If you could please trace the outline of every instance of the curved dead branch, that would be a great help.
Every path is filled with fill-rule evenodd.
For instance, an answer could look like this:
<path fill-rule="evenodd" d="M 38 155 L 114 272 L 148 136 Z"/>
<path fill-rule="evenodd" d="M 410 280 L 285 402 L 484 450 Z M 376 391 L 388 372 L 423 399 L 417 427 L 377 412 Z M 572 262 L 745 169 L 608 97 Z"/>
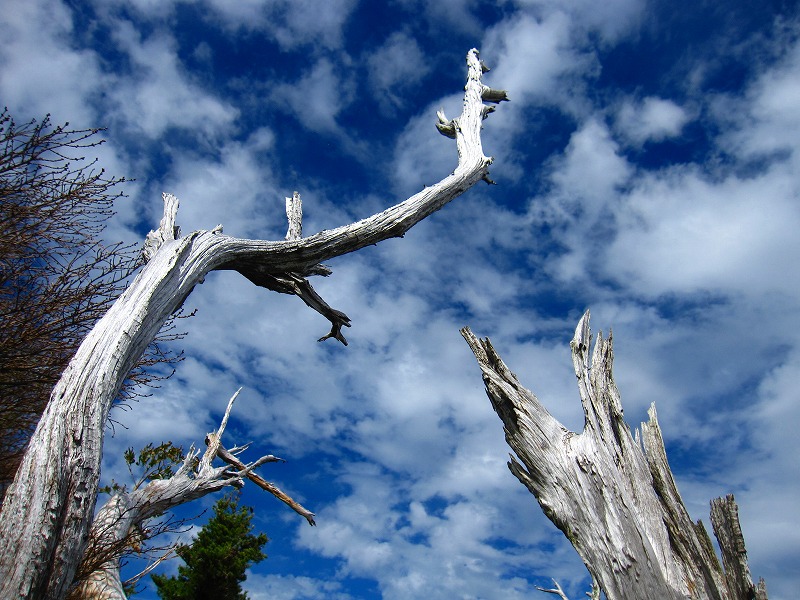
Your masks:
<path fill-rule="evenodd" d="M 487 177 L 491 159 L 483 154 L 480 134 L 482 122 L 488 113 L 482 99 L 495 102 L 505 99 L 505 94 L 489 90 L 482 82 L 483 71 L 476 49 L 467 54 L 468 75 L 461 115 L 449 122 L 454 130 L 459 164 L 453 173 L 410 198 L 364 220 L 300 239 L 298 226 L 288 240 L 273 241 L 241 239 L 225 235 L 219 226 L 209 231 L 196 231 L 182 238 L 177 223 L 178 202 L 174 196 L 166 195 L 163 219 L 159 228 L 148 236 L 143 253 L 146 263 L 136 278 L 85 339 L 54 390 L 0 512 L 0 598 L 63 598 L 84 551 L 97 492 L 105 422 L 112 402 L 133 365 L 164 323 L 211 270 L 223 269 L 236 270 L 261 286 L 299 295 L 307 304 L 331 320 L 333 328 L 328 336 L 344 341 L 340 327 L 350 324 L 346 315 L 327 306 L 303 278 L 328 272 L 322 262 L 399 235 Z"/>

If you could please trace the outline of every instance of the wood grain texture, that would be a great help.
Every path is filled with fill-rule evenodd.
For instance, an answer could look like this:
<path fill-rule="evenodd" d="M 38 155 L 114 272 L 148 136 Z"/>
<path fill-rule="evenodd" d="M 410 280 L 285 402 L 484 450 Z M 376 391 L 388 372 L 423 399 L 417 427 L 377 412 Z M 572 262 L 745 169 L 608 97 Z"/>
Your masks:
<path fill-rule="evenodd" d="M 86 545 L 97 494 L 105 424 L 112 403 L 130 369 L 167 320 L 211 270 L 225 269 L 238 271 L 260 286 L 297 295 L 332 321 L 329 336 L 344 342 L 340 327 L 350 324 L 346 315 L 329 307 L 314 291 L 305 276 L 329 273 L 321 262 L 400 235 L 480 181 L 487 180 L 491 159 L 483 154 L 480 135 L 482 123 L 488 112 L 482 98 L 495 102 L 506 98 L 505 93 L 493 90 L 482 84 L 483 69 L 476 49 L 467 53 L 467 76 L 462 114 L 448 123 L 454 131 L 458 157 L 457 169 L 434 185 L 366 219 L 307 237 L 276 241 L 243 239 L 225 235 L 220 226 L 181 237 L 177 224 L 178 200 L 172 195 L 164 194 L 164 215 L 159 228 L 148 235 L 142 255 L 146 262 L 134 281 L 87 336 L 54 389 L 14 481 L 7 492 L 0 516 L 0 598 L 61 599 L 66 595 Z"/>
<path fill-rule="evenodd" d="M 609 600 L 680 599 L 749 600 L 757 596 L 747 567 L 743 540 L 733 499 L 712 503 L 712 522 L 724 556 L 725 570 L 721 566 L 702 522 L 694 523 L 688 515 L 669 467 L 654 405 L 650 408 L 648 420 L 634 436 L 624 419 L 620 395 L 612 377 L 613 355 L 612 339 L 599 334 L 592 350 L 588 311 L 580 321 L 570 344 L 573 364 L 586 423 L 581 433 L 571 432 L 556 420 L 533 393 L 524 388 L 498 355 L 488 339 L 479 339 L 467 327 L 461 331 L 480 365 L 487 394 L 503 424 L 506 440 L 514 453 L 508 465 L 512 473 L 531 491 L 550 520 L 566 535 Z"/>

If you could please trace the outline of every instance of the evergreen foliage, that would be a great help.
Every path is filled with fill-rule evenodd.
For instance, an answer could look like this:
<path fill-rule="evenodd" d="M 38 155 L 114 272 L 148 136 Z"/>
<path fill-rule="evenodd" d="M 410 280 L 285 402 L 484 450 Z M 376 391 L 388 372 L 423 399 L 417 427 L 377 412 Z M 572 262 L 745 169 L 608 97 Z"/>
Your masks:
<path fill-rule="evenodd" d="M 182 446 L 175 446 L 172 442 L 168 441 L 155 446 L 151 442 L 139 451 L 138 457 L 132 446 L 125 450 L 123 457 L 133 482 L 133 490 L 137 490 L 143 485 L 157 479 L 168 479 L 174 475 L 177 467 L 182 464 L 185 454 Z M 127 492 L 128 486 L 117 482 L 112 478 L 112 484 L 99 487 L 100 493 L 106 493 L 110 494 L 123 492 Z"/>
<path fill-rule="evenodd" d="M 266 534 L 252 535 L 253 510 L 249 507 L 239 507 L 237 495 L 225 495 L 214 506 L 214 515 L 201 530 L 191 545 L 180 545 L 177 549 L 177 554 L 186 564 L 178 567 L 178 576 L 151 575 L 161 600 L 244 600 L 248 597 L 240 585 L 246 578 L 245 569 L 267 558 L 262 549 L 268 540 Z"/>

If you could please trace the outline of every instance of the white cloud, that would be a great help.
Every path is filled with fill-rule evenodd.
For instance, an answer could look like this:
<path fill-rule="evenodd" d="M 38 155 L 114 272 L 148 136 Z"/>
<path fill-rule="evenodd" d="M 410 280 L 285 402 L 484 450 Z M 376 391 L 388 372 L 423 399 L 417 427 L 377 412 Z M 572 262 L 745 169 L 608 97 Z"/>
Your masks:
<path fill-rule="evenodd" d="M 542 266 L 558 280 L 567 281 L 582 279 L 592 272 L 596 261 L 600 259 L 597 249 L 603 246 L 614 227 L 614 218 L 623 188 L 634 170 L 619 153 L 619 147 L 603 123 L 595 119 L 588 119 L 571 137 L 564 154 L 551 162 L 552 172 L 550 177 L 555 187 L 548 197 L 532 199 L 529 210 L 533 221 L 554 229 L 554 234 L 567 251 L 550 257 Z"/>
<path fill-rule="evenodd" d="M 341 585 L 336 581 L 331 581 L 302 576 L 282 575 L 263 575 L 248 573 L 247 578 L 243 585 L 244 590 L 252 600 L 344 600 L 352 597 L 341 591 Z"/>
<path fill-rule="evenodd" d="M 3 42 L 0 46 L 0 90 L 4 103 L 19 122 L 33 118 L 42 119 L 48 112 L 56 123 L 70 122 L 75 127 L 93 127 L 98 125 L 95 117 L 87 105 L 88 100 L 98 94 L 103 80 L 97 58 L 93 52 L 76 49 L 70 42 L 74 26 L 72 12 L 57 0 L 33 0 L 5 9 L 0 29 Z"/>
<path fill-rule="evenodd" d="M 289 112 L 295 116 L 305 128 L 313 132 L 324 133 L 334 133 L 340 130 L 335 118 L 353 99 L 352 86 L 340 78 L 341 69 L 335 68 L 333 63 L 325 58 L 318 61 L 294 83 L 283 83 L 275 85 L 272 90 L 271 96 L 277 107 Z"/>
<path fill-rule="evenodd" d="M 480 19 L 475 13 L 480 4 L 480 0 L 443 0 L 436 2 L 431 2 L 424 0 L 395 0 L 400 4 L 404 5 L 407 11 L 412 14 L 420 15 L 425 19 L 427 26 L 435 32 L 454 31 L 464 32 L 474 36 L 479 35 L 483 27 Z"/>
<path fill-rule="evenodd" d="M 152 22 L 163 22 L 170 18 L 178 4 L 191 2 L 193 0 L 92 0 L 95 9 L 106 19 L 113 18 L 111 15 L 116 12 L 121 8 L 126 9 L 133 9 L 136 13 L 138 18 L 146 19 Z"/>
<path fill-rule="evenodd" d="M 511 101 L 489 117 L 491 126 L 486 128 L 485 144 L 506 178 L 517 180 L 525 178 L 527 168 L 519 165 L 525 159 L 516 149 L 518 144 L 525 144 L 537 134 L 531 127 L 531 119 L 537 107 L 553 108 L 580 120 L 593 112 L 586 93 L 587 85 L 599 74 L 600 66 L 591 47 L 583 43 L 577 43 L 574 19 L 561 11 L 547 11 L 542 15 L 535 10 L 529 12 L 519 12 L 491 27 L 486 33 L 481 43 L 481 56 L 492 70 L 485 75 L 485 83 L 492 87 L 506 90 Z"/>
<path fill-rule="evenodd" d="M 756 158 L 782 152 L 791 152 L 797 161 L 797 140 L 800 135 L 800 117 L 796 109 L 800 99 L 800 42 L 789 45 L 779 63 L 764 70 L 749 89 L 746 98 L 721 97 L 712 105 L 719 120 L 735 125 L 732 129 L 723 134 L 721 141 L 722 147 L 745 158 Z"/>
<path fill-rule="evenodd" d="M 542 20 L 526 15 L 517 15 L 495 26 L 488 31 L 483 42 L 482 55 L 489 58 L 492 68 L 491 78 L 498 86 L 508 91 L 513 105 L 520 104 L 564 102 L 565 109 L 571 104 L 570 99 L 573 85 L 564 76 L 576 72 L 583 74 L 590 72 L 596 67 L 593 56 L 584 54 L 572 45 L 570 35 L 571 19 L 562 13 L 556 12 Z"/>
<path fill-rule="evenodd" d="M 758 178 L 744 179 L 732 176 L 720 181 L 711 181 L 689 169 L 678 169 L 671 173 L 641 177 L 617 214 L 620 231 L 608 248 L 607 272 L 639 293 L 650 296 L 671 292 L 691 293 L 706 290 L 742 294 L 778 292 L 796 294 L 800 270 L 795 259 L 800 253 L 800 243 L 796 235 L 800 220 L 795 200 L 798 191 L 793 176 L 777 166 Z M 764 198 L 769 198 L 769 208 L 765 211 Z"/>
<path fill-rule="evenodd" d="M 574 23 L 573 28 L 581 30 L 596 31 L 600 33 L 602 41 L 610 44 L 637 27 L 640 22 L 646 6 L 646 2 L 639 0 L 611 0 L 607 2 L 599 3 L 588 0 L 516 0 L 516 4 L 520 6 L 546 12 L 563 12 L 569 14 Z"/>
<path fill-rule="evenodd" d="M 285 50 L 295 49 L 300 46 L 310 46 L 314 48 L 335 49 L 340 47 L 342 39 L 342 30 L 351 12 L 355 6 L 355 0 L 329 0 L 325 2 L 319 2 L 315 0 L 247 0 L 232 2 L 225 0 L 205 0 L 228 27 L 267 31 Z"/>
<path fill-rule="evenodd" d="M 297 542 L 311 559 L 327 556 L 340 569 L 330 583 L 304 575 L 253 575 L 247 580 L 253 597 L 344 598 L 347 576 L 370 578 L 386 598 L 465 596 L 518 598 L 530 596 L 530 577 L 554 576 L 567 586 L 572 598 L 583 594 L 581 561 L 505 467 L 507 453 L 501 427 L 481 389 L 480 373 L 456 329 L 471 324 L 478 335 L 490 335 L 507 362 L 567 426 L 579 430 L 582 418 L 567 346 L 580 302 L 592 308 L 596 328 L 614 326 L 617 378 L 631 422 L 644 418 L 644 409 L 655 399 L 668 442 L 684 450 L 713 445 L 726 451 L 718 474 L 705 478 L 679 472 L 679 484 L 697 518 L 707 518 L 707 499 L 736 487 L 753 564 L 775 564 L 774 581 L 787 580 L 797 541 L 785 524 L 796 521 L 796 396 L 792 387 L 798 369 L 798 230 L 796 148 L 800 128 L 795 109 L 800 60 L 792 45 L 776 67 L 765 69 L 743 97 L 696 98 L 681 106 L 666 94 L 627 103 L 622 108 L 595 106 L 586 91 L 601 67 L 591 51 L 586 32 L 598 31 L 603 45 L 636 28 L 641 3 L 531 2 L 486 32 L 481 54 L 493 68 L 486 81 L 509 90 L 512 99 L 486 122 L 485 138 L 498 146 L 498 163 L 512 164 L 529 144 L 527 127 L 537 104 L 567 112 L 577 125 L 565 149 L 545 166 L 550 189 L 532 200 L 528 214 L 501 209 L 484 188 L 477 189 L 396 241 L 335 261 L 333 278 L 314 282 L 328 302 L 352 316 L 348 348 L 314 341 L 328 330 L 328 323 L 295 298 L 262 291 L 231 272 L 211 274 L 186 305 L 200 313 L 185 324 L 192 334 L 181 345 L 189 357 L 154 397 L 115 413 L 131 430 L 119 430 L 107 447 L 107 475 L 122 469 L 118 459 L 123 448 L 171 438 L 175 443 L 200 443 L 204 433 L 214 427 L 231 392 L 245 385 L 225 439 L 238 443 L 254 439 L 254 455 L 261 447 L 319 470 L 313 485 L 294 485 L 320 515 L 318 529 L 302 525 Z M 22 3 L 2 25 L 0 88 L 11 106 L 94 125 L 109 93 L 119 128 L 167 142 L 168 163 L 142 190 L 173 191 L 184 201 L 177 219 L 185 231 L 222 224 L 229 234 L 281 238 L 284 232 L 283 197 L 288 194 L 268 164 L 280 149 L 279 135 L 265 126 L 246 139 L 235 130 L 239 110 L 225 92 L 206 89 L 178 58 L 176 38 L 161 24 L 175 4 L 138 1 L 151 30 L 107 12 L 99 16 L 128 62 L 106 72 L 95 50 L 77 50 L 70 12 L 59 2 Z M 341 130 L 342 113 L 352 105 L 356 74 L 371 69 L 370 83 L 394 102 L 402 99 L 403 83 L 421 75 L 398 61 L 399 51 L 421 52 L 409 33 L 393 35 L 364 63 L 328 51 L 340 47 L 354 2 L 207 2 L 210 23 L 222 22 L 225 34 L 254 32 L 277 40 L 285 51 L 302 49 L 308 56 L 308 70 L 272 87 L 273 110 L 280 106 L 308 129 L 357 145 Z M 433 102 L 410 120 L 396 141 L 391 165 L 373 156 L 374 167 L 392 173 L 400 194 L 412 193 L 449 173 L 457 162 L 454 144 L 434 130 L 435 111 L 443 105 L 451 118 L 460 112 L 460 93 Z M 644 142 L 679 135 L 695 104 L 710 107 L 713 124 L 727 130 L 717 141 L 729 164 L 676 166 L 662 171 L 638 171 L 622 154 L 625 141 Z M 319 182 L 302 192 L 307 210 L 306 231 L 341 223 L 389 199 L 356 201 Z M 438 4 L 431 11 L 455 8 L 450 17 L 462 32 L 476 26 L 470 0 Z M 200 130 L 203 147 L 172 147 L 170 129 Z M 534 302 L 559 302 L 558 318 L 539 314 Z M 116 161 L 110 171 L 126 173 L 123 151 L 109 154 Z M 196 57 L 210 57 L 215 46 L 197 46 Z M 603 118 L 618 115 L 610 130 Z"/>
<path fill-rule="evenodd" d="M 616 125 L 623 135 L 636 144 L 641 144 L 648 141 L 659 141 L 664 139 L 678 136 L 689 119 L 687 112 L 672 101 L 653 97 L 647 97 L 640 103 L 624 102 L 617 115 Z"/>
<path fill-rule="evenodd" d="M 163 190 L 177 196 L 181 201 L 179 223 L 185 233 L 200 229 L 206 230 L 222 224 L 226 233 L 242 237 L 263 237 L 282 239 L 286 221 L 284 205 L 285 192 L 277 188 L 266 158 L 273 149 L 274 136 L 270 130 L 262 128 L 254 131 L 244 142 L 225 142 L 212 156 L 196 155 L 188 151 L 179 152 L 173 157 L 172 166 L 166 180 L 162 182 Z M 162 208 L 152 203 L 154 210 Z"/>
<path fill-rule="evenodd" d="M 390 112 L 404 103 L 403 93 L 417 84 L 430 70 L 429 63 L 414 38 L 402 32 L 395 32 L 386 40 L 382 46 L 371 52 L 367 60 L 370 82 L 379 105 L 385 112 Z"/>
<path fill-rule="evenodd" d="M 624 157 L 620 156 L 618 145 L 612 138 L 606 126 L 596 120 L 588 120 L 571 137 L 562 159 L 552 177 L 561 192 L 567 199 L 583 199 L 585 209 L 592 215 L 596 215 L 600 206 L 609 200 L 620 186 L 626 183 L 633 170 Z M 592 218 L 582 217 L 591 222 Z"/>
<path fill-rule="evenodd" d="M 114 33 L 114 39 L 120 50 L 129 56 L 132 70 L 131 74 L 117 75 L 113 84 L 109 86 L 108 93 L 112 106 L 110 114 L 116 123 L 135 134 L 157 139 L 174 127 L 201 134 L 200 140 L 218 139 L 232 128 L 239 111 L 225 101 L 193 82 L 177 56 L 174 39 L 165 31 L 156 31 L 146 38 L 128 21 L 117 21 Z"/>
<path fill-rule="evenodd" d="M 634 172 L 604 124 L 590 118 L 573 134 L 562 158 L 551 162 L 551 179 L 556 185 L 547 197 L 535 199 L 530 205 L 533 218 L 552 227 L 567 250 L 546 267 L 561 280 L 580 277 L 612 279 L 642 297 L 654 298 L 671 293 L 795 294 L 798 272 L 793 258 L 800 250 L 794 233 L 800 222 L 795 200 L 798 192 L 795 161 L 777 158 L 755 171 L 707 169 L 699 165 L 677 165 L 665 170 Z M 764 95 L 750 91 L 746 101 L 738 99 L 737 114 L 759 114 L 762 118 L 737 120 L 738 132 L 721 136 L 718 143 L 746 165 L 755 144 L 779 143 L 786 149 L 792 140 L 769 135 L 771 131 L 794 131 L 794 116 L 763 109 Z M 688 115 L 668 100 L 648 98 L 639 105 L 626 104 L 620 111 L 617 124 L 627 138 L 638 142 L 678 133 Z M 763 90 L 763 80 L 784 81 L 785 63 L 761 77 L 753 89 Z"/>
<path fill-rule="evenodd" d="M 354 467 L 342 476 L 353 488 L 352 495 L 340 497 L 335 504 L 320 511 L 320 526 L 314 530 L 307 528 L 300 530 L 300 544 L 326 556 L 343 558 L 345 571 L 352 576 L 378 577 L 384 599 L 403 599 L 423 594 L 429 598 L 482 597 L 523 598 L 529 596 L 530 584 L 520 577 L 497 578 L 497 573 L 529 572 L 538 568 L 560 577 L 564 567 L 573 571 L 561 581 L 567 586 L 571 579 L 583 578 L 583 570 L 574 554 L 559 567 L 537 562 L 541 557 L 525 546 L 512 553 L 502 553 L 493 546 L 500 537 L 513 545 L 517 535 L 531 543 L 545 540 L 549 543 L 558 539 L 549 534 L 542 538 L 532 532 L 526 512 L 537 518 L 538 510 L 532 497 L 508 475 L 501 486 L 487 491 L 489 498 L 493 493 L 508 502 L 505 508 L 521 516 L 516 525 L 508 526 L 508 521 L 501 516 L 497 505 L 476 499 L 463 499 L 443 503 L 439 497 L 414 498 L 409 501 L 398 481 L 384 476 L 370 466 Z"/>

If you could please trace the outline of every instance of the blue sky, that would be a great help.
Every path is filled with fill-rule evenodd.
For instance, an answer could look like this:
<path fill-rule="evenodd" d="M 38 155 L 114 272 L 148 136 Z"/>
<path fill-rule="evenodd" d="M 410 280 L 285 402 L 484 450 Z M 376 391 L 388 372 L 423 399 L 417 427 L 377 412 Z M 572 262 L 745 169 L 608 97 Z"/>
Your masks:
<path fill-rule="evenodd" d="M 182 199 L 178 221 L 184 232 L 221 225 L 232 235 L 279 239 L 285 234 L 284 197 L 298 189 L 304 200 L 306 234 L 365 217 L 439 180 L 456 166 L 455 145 L 434 130 L 436 109 L 458 115 L 466 51 L 475 46 L 492 69 L 486 80 L 512 97 L 484 125 L 484 145 L 497 186 L 478 186 L 398 240 L 331 261 L 333 276 L 313 283 L 328 303 L 352 317 L 348 346 L 315 340 L 328 331 L 327 322 L 295 298 L 269 293 L 230 273 L 214 273 L 190 296 L 184 362 L 155 395 L 113 415 L 126 426 L 107 440 L 104 476 L 120 473 L 121 450 L 167 439 L 188 446 L 216 427 L 231 393 L 244 386 L 225 439 L 229 445 L 253 440 L 253 455 L 273 453 L 289 460 L 260 471 L 319 515 L 316 529 L 253 486 L 245 486 L 244 501 L 256 507 L 256 526 L 269 535 L 268 560 L 252 570 L 246 585 L 252 599 L 443 598 L 528 598 L 555 577 L 574 599 L 587 590 L 586 570 L 568 543 L 509 472 L 501 425 L 483 391 L 479 370 L 457 330 L 465 325 L 491 340 L 509 365 L 567 427 L 580 431 L 583 418 L 567 346 L 582 311 L 592 309 L 594 330 L 614 328 L 617 379 L 629 423 L 635 428 L 655 401 L 674 472 L 691 515 L 708 523 L 708 500 L 735 492 L 754 576 L 766 578 L 772 600 L 793 598 L 800 587 L 800 408 L 796 383 L 800 370 L 800 20 L 794 1 L 675 2 L 635 0 L 395 1 L 337 0 L 108 0 L 3 2 L 0 20 L 0 100 L 19 121 L 51 113 L 55 122 L 109 127 L 98 157 L 108 172 L 133 178 L 107 236 L 138 242 L 159 220 L 162 190 Z"/>

